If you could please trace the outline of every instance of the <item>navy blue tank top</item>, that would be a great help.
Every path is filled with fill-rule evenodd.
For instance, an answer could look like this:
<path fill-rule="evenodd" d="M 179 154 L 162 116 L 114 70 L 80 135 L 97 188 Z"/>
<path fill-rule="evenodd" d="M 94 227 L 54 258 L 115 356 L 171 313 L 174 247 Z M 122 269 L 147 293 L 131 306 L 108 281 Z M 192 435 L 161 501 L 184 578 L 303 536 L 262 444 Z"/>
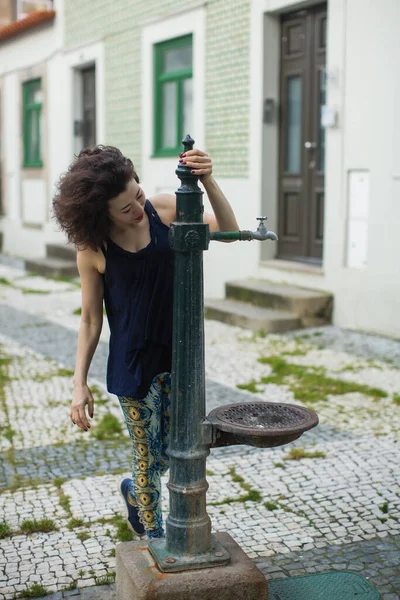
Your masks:
<path fill-rule="evenodd" d="M 109 392 L 121 396 L 142 398 L 147 395 L 153 378 L 160 373 L 171 371 L 172 351 L 173 277 L 174 254 L 168 243 L 169 227 L 163 224 L 149 200 L 146 200 L 144 208 L 149 220 L 151 240 L 147 246 L 138 252 L 132 252 L 122 249 L 110 239 L 107 240 L 107 250 L 103 251 L 106 258 L 106 268 L 104 276 L 104 294 L 105 306 L 111 333 L 109 347 L 109 355 L 107 369 L 107 387 Z"/>

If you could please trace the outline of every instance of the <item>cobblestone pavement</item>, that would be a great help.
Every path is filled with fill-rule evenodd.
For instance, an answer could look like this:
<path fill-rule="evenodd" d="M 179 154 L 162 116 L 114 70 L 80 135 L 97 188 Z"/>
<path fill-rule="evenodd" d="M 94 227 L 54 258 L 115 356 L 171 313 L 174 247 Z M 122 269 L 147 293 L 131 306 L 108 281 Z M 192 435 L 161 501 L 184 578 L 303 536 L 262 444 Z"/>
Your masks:
<path fill-rule="evenodd" d="M 208 509 L 215 531 L 228 531 L 269 579 L 340 569 L 359 572 L 378 588 L 383 600 L 400 599 L 400 511 L 399 484 L 400 364 L 400 342 L 327 328 L 299 332 L 284 336 L 254 336 L 249 332 L 214 322 L 206 322 L 207 409 L 231 402 L 263 400 L 303 404 L 317 411 L 321 424 L 290 445 L 265 450 L 244 446 L 213 449 L 207 463 L 209 485 Z M 79 290 L 74 282 L 62 282 L 27 276 L 19 268 L 0 264 L 0 600 L 35 592 L 53 600 L 70 597 L 88 600 L 114 597 L 115 544 L 126 536 L 117 486 L 120 477 L 129 474 L 131 454 L 117 401 L 103 389 L 108 332 L 105 328 L 90 372 L 96 398 L 94 426 L 88 435 L 80 432 L 69 423 L 68 413 L 79 316 L 72 314 L 79 306 Z M 168 502 L 165 484 L 163 502 L 167 514 Z"/>

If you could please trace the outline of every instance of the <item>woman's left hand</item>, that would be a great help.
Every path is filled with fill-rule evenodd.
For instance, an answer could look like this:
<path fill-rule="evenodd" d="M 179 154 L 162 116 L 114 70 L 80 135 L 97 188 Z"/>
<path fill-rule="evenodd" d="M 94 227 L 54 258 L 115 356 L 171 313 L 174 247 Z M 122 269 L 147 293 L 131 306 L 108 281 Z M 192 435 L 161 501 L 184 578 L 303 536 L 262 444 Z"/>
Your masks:
<path fill-rule="evenodd" d="M 212 161 L 208 154 L 198 149 L 193 149 L 181 154 L 179 162 L 185 166 L 190 168 L 192 173 L 199 176 L 200 180 L 203 181 L 212 175 Z"/>

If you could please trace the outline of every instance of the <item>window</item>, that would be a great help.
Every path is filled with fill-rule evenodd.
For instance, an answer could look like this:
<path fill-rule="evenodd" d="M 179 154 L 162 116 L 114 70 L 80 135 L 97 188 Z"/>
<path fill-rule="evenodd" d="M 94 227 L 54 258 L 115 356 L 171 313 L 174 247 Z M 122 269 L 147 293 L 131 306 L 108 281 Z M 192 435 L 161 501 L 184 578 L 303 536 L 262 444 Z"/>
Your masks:
<path fill-rule="evenodd" d="M 173 156 L 181 151 L 181 140 L 187 133 L 191 133 L 192 125 L 192 34 L 154 45 L 155 69 L 155 101 L 154 105 L 155 113 L 154 117 L 155 131 L 154 152 L 155 156 Z"/>
<path fill-rule="evenodd" d="M 24 167 L 42 167 L 41 150 L 41 123 L 42 101 L 41 79 L 36 79 L 23 84 L 23 128 L 24 150 Z"/>

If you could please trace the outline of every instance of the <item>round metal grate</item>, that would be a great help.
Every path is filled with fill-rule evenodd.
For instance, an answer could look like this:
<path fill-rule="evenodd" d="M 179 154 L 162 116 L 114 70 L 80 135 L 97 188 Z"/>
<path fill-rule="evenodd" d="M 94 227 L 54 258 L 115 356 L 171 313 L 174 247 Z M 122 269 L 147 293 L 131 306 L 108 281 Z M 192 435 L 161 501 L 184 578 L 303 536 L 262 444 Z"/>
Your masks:
<path fill-rule="evenodd" d="M 240 438 L 249 437 L 283 439 L 283 437 L 299 436 L 304 432 L 318 425 L 318 417 L 312 410 L 299 406 L 290 404 L 263 402 L 258 403 L 250 403 L 230 404 L 215 409 L 208 415 L 208 419 L 218 430 L 231 433 Z"/>
<path fill-rule="evenodd" d="M 270 404 L 251 403 L 247 404 L 242 404 L 228 408 L 223 408 L 218 411 L 216 417 L 220 420 L 224 422 L 249 428 L 278 429 L 284 429 L 298 425 L 303 424 L 307 415 L 300 409 L 296 407 L 278 404 Z"/>

